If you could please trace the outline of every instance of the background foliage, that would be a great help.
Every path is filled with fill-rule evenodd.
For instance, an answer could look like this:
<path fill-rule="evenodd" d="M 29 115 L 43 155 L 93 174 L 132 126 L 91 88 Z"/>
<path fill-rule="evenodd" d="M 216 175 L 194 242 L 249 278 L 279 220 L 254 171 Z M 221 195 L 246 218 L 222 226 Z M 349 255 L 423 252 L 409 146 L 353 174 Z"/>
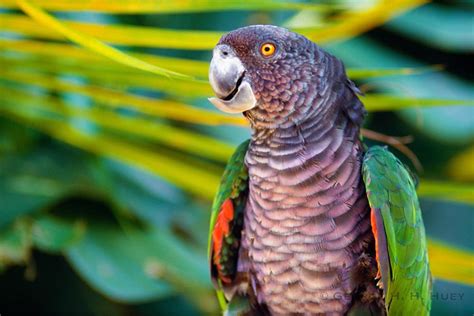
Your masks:
<path fill-rule="evenodd" d="M 474 182 L 474 117 L 471 61 L 473 49 L 473 4 L 462 1 L 437 1 L 426 5 L 424 0 L 249 1 L 77 0 L 0 0 L 0 313 L 7 315 L 27 313 L 54 315 L 188 315 L 217 314 L 218 308 L 209 279 L 206 255 L 209 206 L 226 161 L 236 145 L 250 135 L 243 118 L 219 114 L 205 99 L 212 94 L 206 79 L 210 52 L 222 33 L 248 24 L 267 23 L 285 26 L 304 34 L 344 60 L 349 74 L 366 94 L 363 100 L 370 113 L 365 127 L 383 133 L 400 136 L 412 135 L 413 143 L 409 145 L 423 165 L 419 189 L 430 246 L 430 256 L 434 278 L 433 315 L 473 314 L 474 306 L 473 226 Z"/>

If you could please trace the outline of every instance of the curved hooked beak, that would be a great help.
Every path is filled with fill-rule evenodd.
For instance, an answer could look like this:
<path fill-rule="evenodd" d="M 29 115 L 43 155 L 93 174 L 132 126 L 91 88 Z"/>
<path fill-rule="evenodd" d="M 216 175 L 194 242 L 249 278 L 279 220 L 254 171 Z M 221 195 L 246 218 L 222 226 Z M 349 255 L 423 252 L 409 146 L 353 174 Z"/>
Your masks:
<path fill-rule="evenodd" d="M 213 57 L 210 65 L 209 76 L 210 83 L 213 90 L 217 97 L 209 98 L 209 101 L 220 110 L 227 113 L 241 113 L 251 109 L 255 106 L 257 102 L 249 82 L 245 81 L 245 69 L 240 60 L 235 54 L 231 48 L 226 45 L 217 45 L 213 52 Z"/>

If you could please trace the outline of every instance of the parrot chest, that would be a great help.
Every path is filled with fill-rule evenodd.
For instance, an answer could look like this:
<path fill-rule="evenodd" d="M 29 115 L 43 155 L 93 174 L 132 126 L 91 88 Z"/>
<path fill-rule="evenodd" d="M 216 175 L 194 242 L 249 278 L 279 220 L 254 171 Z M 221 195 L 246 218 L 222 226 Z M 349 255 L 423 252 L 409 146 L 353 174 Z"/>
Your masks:
<path fill-rule="evenodd" d="M 249 253 L 251 283 L 260 303 L 265 303 L 273 314 L 290 314 L 296 311 L 309 314 L 346 312 L 352 301 L 352 295 L 356 285 L 352 277 L 358 258 L 371 237 L 368 205 L 360 173 L 361 151 L 357 144 L 344 137 L 344 130 L 334 129 L 326 138 L 313 142 L 307 140 L 284 144 L 280 139 L 270 143 L 252 143 L 245 159 L 249 172 L 249 197 L 245 211 L 242 247 Z"/>

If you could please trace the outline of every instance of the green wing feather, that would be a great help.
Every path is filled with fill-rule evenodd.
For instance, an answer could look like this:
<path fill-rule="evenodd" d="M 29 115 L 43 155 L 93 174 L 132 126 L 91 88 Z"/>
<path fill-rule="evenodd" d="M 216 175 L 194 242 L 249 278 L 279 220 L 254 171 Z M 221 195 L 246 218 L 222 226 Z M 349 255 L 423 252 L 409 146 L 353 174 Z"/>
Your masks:
<path fill-rule="evenodd" d="M 244 161 L 245 157 L 250 141 L 248 140 L 238 146 L 236 150 L 227 163 L 226 168 L 222 177 L 221 182 L 213 202 L 210 223 L 208 242 L 208 256 L 211 269 L 211 275 L 217 286 L 217 293 L 221 307 L 225 310 L 226 308 L 226 302 L 222 290 L 222 285 L 220 281 L 213 273 L 212 242 L 212 238 L 217 219 L 222 206 L 226 200 L 231 199 L 235 210 L 235 217 L 241 216 L 244 208 L 248 192 L 248 173 Z M 228 243 L 222 243 L 228 246 Z M 235 266 L 236 262 L 232 264 Z"/>
<path fill-rule="evenodd" d="M 428 258 L 425 231 L 420 208 L 415 188 L 415 183 L 406 167 L 392 154 L 385 147 L 375 146 L 369 149 L 365 155 L 362 170 L 372 214 L 372 222 L 376 227 L 375 236 L 377 244 L 378 262 L 388 315 L 429 315 L 431 303 L 431 277 Z"/>
<path fill-rule="evenodd" d="M 243 190 L 244 192 L 248 185 L 248 176 L 247 169 L 244 163 L 245 155 L 249 145 L 250 140 L 247 140 L 239 145 L 234 153 L 229 160 L 224 171 L 220 184 L 213 202 L 210 223 L 210 227 L 208 239 L 208 255 L 210 255 L 211 249 L 211 242 L 212 232 L 221 206 L 226 199 L 230 198 L 235 199 Z"/>

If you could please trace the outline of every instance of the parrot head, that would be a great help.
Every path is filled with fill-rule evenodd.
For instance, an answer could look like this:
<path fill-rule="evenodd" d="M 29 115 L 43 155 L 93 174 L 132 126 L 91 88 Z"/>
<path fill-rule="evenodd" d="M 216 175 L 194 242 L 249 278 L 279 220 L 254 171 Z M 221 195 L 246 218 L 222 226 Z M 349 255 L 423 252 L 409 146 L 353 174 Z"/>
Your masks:
<path fill-rule="evenodd" d="M 303 36 L 283 28 L 269 25 L 257 25 L 240 28 L 224 35 L 214 49 L 209 72 L 210 82 L 216 97 L 208 99 L 221 111 L 229 113 L 243 113 L 253 123 L 257 122 L 261 126 L 269 127 L 297 121 L 306 115 L 310 105 L 317 95 L 323 93 L 322 89 L 328 90 L 327 85 L 321 84 L 324 80 L 328 62 L 339 63 L 343 69 L 342 63 L 332 56 L 326 53 L 315 44 Z"/>

